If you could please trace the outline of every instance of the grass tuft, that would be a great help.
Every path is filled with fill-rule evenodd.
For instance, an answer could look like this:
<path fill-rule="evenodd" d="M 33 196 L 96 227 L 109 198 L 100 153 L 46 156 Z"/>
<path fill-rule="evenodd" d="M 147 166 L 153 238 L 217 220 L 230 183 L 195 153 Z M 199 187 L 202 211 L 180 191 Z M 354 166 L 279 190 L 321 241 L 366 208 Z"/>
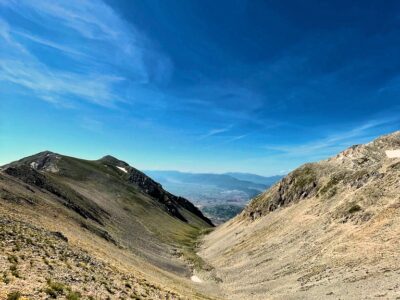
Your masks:
<path fill-rule="evenodd" d="M 47 281 L 48 287 L 45 291 L 49 296 L 53 298 L 57 298 L 59 295 L 63 295 L 65 290 L 67 289 L 65 285 L 61 283 L 57 282 L 54 282 L 49 279 Z"/>
<path fill-rule="evenodd" d="M 9 293 L 7 296 L 7 300 L 17 300 L 21 298 L 22 294 L 18 291 L 16 291 Z"/>
<path fill-rule="evenodd" d="M 74 291 L 72 291 L 68 293 L 66 297 L 67 300 L 77 300 L 81 299 L 81 293 Z"/>
<path fill-rule="evenodd" d="M 362 209 L 358 204 L 354 204 L 348 211 L 351 215 L 352 214 L 362 210 Z"/>

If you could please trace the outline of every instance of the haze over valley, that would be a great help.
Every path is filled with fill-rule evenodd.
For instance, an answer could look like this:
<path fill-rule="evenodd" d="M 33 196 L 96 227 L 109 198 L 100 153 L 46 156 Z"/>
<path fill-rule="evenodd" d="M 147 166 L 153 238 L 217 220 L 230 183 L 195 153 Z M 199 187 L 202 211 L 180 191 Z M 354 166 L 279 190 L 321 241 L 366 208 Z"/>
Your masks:
<path fill-rule="evenodd" d="M 216 224 L 223 223 L 241 212 L 251 198 L 256 196 L 279 180 L 282 176 L 274 176 L 268 177 L 246 173 L 228 173 L 222 174 L 200 173 L 188 173 L 176 171 L 145 171 L 145 173 L 159 182 L 169 191 L 175 194 L 186 198 L 190 200 L 197 206 Z"/>
<path fill-rule="evenodd" d="M 193 0 L 0 0 L 0 300 L 58 299 L 63 300 L 195 300 L 400 299 L 400 1 L 344 0 L 269 1 Z"/>

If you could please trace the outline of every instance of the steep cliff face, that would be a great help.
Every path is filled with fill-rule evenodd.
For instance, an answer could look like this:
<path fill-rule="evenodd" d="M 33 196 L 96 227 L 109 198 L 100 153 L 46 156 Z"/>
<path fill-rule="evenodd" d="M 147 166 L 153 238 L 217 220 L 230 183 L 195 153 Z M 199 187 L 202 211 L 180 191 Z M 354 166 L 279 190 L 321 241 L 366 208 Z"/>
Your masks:
<path fill-rule="evenodd" d="M 398 259 L 400 246 L 400 155 L 395 155 L 400 148 L 400 132 L 395 132 L 364 145 L 356 145 L 329 159 L 315 163 L 306 164 L 295 170 L 257 198 L 253 199 L 240 215 L 218 228 L 205 238 L 200 255 L 215 268 L 217 275 L 222 281 L 221 285 L 228 299 L 242 299 L 248 297 L 255 299 L 271 298 L 276 299 L 298 298 L 319 299 L 330 297 L 347 299 L 375 297 L 395 298 L 400 296 L 398 281 L 400 277 L 400 263 Z"/>

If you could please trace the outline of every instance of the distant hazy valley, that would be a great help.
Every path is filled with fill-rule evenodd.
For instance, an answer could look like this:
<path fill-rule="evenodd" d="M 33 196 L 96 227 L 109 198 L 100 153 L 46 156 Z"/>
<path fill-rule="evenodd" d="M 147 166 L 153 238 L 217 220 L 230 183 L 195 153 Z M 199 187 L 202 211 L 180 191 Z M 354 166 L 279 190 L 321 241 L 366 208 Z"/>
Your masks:
<path fill-rule="evenodd" d="M 281 179 L 244 174 L 198 174 L 152 171 L 145 174 L 111 155 L 96 160 L 84 160 L 46 151 L 3 166 L 0 172 L 0 299 L 209 299 L 368 299 L 373 298 L 400 299 L 400 259 L 400 132 L 395 132 L 363 145 L 355 145 L 326 160 L 303 165 Z M 243 211 L 217 228 L 188 198 L 198 205 L 217 223 L 237 213 L 250 197 L 254 197 Z"/>
<path fill-rule="evenodd" d="M 145 173 L 160 183 L 167 190 L 174 194 L 187 198 L 200 208 L 204 214 L 212 220 L 216 224 L 222 223 L 240 213 L 249 200 L 259 194 L 283 177 L 281 176 L 274 176 L 268 177 L 245 173 L 227 173 L 223 174 L 203 173 L 192 173 L 173 171 L 145 171 Z"/>

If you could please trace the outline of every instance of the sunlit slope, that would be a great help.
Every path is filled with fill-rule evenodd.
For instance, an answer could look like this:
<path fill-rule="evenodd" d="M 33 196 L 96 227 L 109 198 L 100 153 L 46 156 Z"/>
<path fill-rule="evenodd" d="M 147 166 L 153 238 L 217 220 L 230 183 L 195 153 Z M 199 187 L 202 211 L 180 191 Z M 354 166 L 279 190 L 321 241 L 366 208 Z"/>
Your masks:
<path fill-rule="evenodd" d="M 183 254 L 192 247 L 199 234 L 211 226 L 210 221 L 202 215 L 200 211 L 187 200 L 170 194 L 150 178 L 127 164 L 112 157 L 108 156 L 96 161 L 87 161 L 48 152 L 43 152 L 3 167 L 0 176 L 0 215 L 3 220 L 10 219 L 14 227 L 21 221 L 27 226 L 33 226 L 39 232 L 56 231 L 68 238 L 68 246 L 77 251 L 86 251 L 92 259 L 108 263 L 112 268 L 116 268 L 116 281 L 126 273 L 135 275 L 137 279 L 154 282 L 157 290 L 177 290 L 176 294 L 194 297 L 202 297 L 193 287 L 188 279 L 192 273 L 190 265 Z M 47 284 L 38 282 L 26 286 L 27 291 L 33 295 Z M 153 299 L 158 292 L 150 292 L 142 297 Z M 123 283 L 116 283 L 114 293 L 119 294 L 119 288 Z M 17 283 L 23 279 L 7 274 Z M 68 279 L 55 274 L 59 281 L 63 282 Z M 25 276 L 25 282 L 29 281 L 29 271 Z M 76 286 L 78 291 L 83 292 L 82 286 Z M 54 258 L 55 262 L 61 257 L 57 254 Z M 110 294 L 105 290 L 104 295 Z"/>
<path fill-rule="evenodd" d="M 307 164 L 295 170 L 249 204 L 242 214 L 217 229 L 205 238 L 204 244 L 200 253 L 203 258 L 216 268 L 216 272 L 222 280 L 221 286 L 228 299 L 330 299 L 360 299 L 378 297 L 393 299 L 400 296 L 400 205 L 400 157 L 393 157 L 392 151 L 400 148 L 400 132 L 396 132 L 364 145 L 354 146 L 329 159 L 316 163 Z"/>

